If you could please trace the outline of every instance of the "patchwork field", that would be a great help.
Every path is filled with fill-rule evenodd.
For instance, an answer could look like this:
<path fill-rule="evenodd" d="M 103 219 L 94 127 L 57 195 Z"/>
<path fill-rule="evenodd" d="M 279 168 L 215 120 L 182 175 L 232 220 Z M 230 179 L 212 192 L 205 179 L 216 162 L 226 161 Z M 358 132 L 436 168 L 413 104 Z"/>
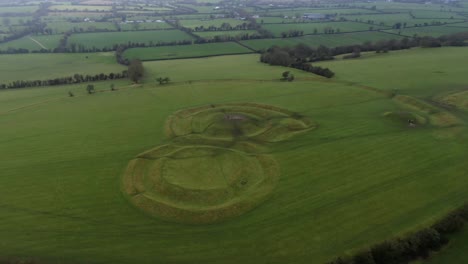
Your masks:
<path fill-rule="evenodd" d="M 212 19 L 208 20 L 181 20 L 180 23 L 183 27 L 194 29 L 198 27 L 208 28 L 211 26 L 213 26 L 217 28 L 221 27 L 224 23 L 226 23 L 233 27 L 238 26 L 236 25 L 241 25 L 246 22 L 246 21 L 235 19 Z"/>
<path fill-rule="evenodd" d="M 258 35 L 258 32 L 254 30 L 231 30 L 227 31 L 212 31 L 198 32 L 194 32 L 194 34 L 203 38 L 207 39 L 211 39 L 217 37 L 221 37 L 225 36 L 234 37 L 249 35 Z"/>
<path fill-rule="evenodd" d="M 371 42 L 382 40 L 396 39 L 400 36 L 375 31 L 371 32 L 367 32 L 346 33 L 334 34 L 330 34 L 310 35 L 301 37 L 287 38 L 266 39 L 250 40 L 242 41 L 240 42 L 256 50 L 267 49 L 273 45 L 282 46 L 292 46 L 296 45 L 300 43 L 304 43 L 308 45 L 316 47 L 320 45 L 324 45 L 329 47 L 333 47 L 346 45 L 361 44 L 367 41 L 373 41 Z"/>
<path fill-rule="evenodd" d="M 178 47 L 171 46 L 148 48 L 135 48 L 129 49 L 125 51 L 124 56 L 129 59 L 152 60 L 168 59 L 181 58 L 200 57 L 217 55 L 221 55 L 245 53 L 252 53 L 252 51 L 242 46 L 232 42 L 228 42 L 224 43 L 214 43 L 194 45 L 190 45 L 176 46 Z"/>
<path fill-rule="evenodd" d="M 326 23 L 311 23 L 289 24 L 274 24 L 264 25 L 261 27 L 273 33 L 277 37 L 281 37 L 282 32 L 286 32 L 293 30 L 301 31 L 305 34 L 322 34 L 330 31 L 331 30 L 336 33 L 339 32 L 365 31 L 368 31 L 371 26 L 374 30 L 384 28 L 376 25 L 368 25 L 363 23 L 345 22 L 330 22 Z"/>
<path fill-rule="evenodd" d="M 452 24 L 452 26 L 439 26 L 421 27 L 417 27 L 409 28 L 398 30 L 392 29 L 394 30 L 384 30 L 387 32 L 398 34 L 399 31 L 401 35 L 409 36 L 411 37 L 416 35 L 421 37 L 426 36 L 438 37 L 439 36 L 451 34 L 461 32 L 467 32 L 467 28 L 461 27 L 453 27 L 458 24 Z"/>
<path fill-rule="evenodd" d="M 148 44 L 151 42 L 155 43 L 162 42 L 168 42 L 186 40 L 190 40 L 193 38 L 182 31 L 176 30 L 161 30 L 157 31 L 140 31 L 118 32 L 92 33 L 75 34 L 70 37 L 68 42 L 69 44 L 74 43 L 78 45 L 84 45 L 84 47 L 89 48 L 95 47 L 98 48 L 112 48 L 116 44 L 125 44 L 129 42 L 144 43 Z"/>
<path fill-rule="evenodd" d="M 54 34 L 58 34 L 63 33 L 69 31 L 78 32 L 82 32 L 99 30 L 116 31 L 117 29 L 113 23 L 107 22 L 92 22 L 94 23 L 86 22 L 82 22 L 74 23 L 59 21 L 61 22 L 51 22 L 47 23 L 47 28 L 51 29 Z"/>
<path fill-rule="evenodd" d="M 8 243 L 0 243 L 0 250 L 14 257 L 32 256 L 39 260 L 51 262 L 71 262 L 78 259 L 83 262 L 146 263 L 218 263 L 220 259 L 225 263 L 322 263 L 332 258 L 431 223 L 446 212 L 467 200 L 466 164 L 468 141 L 465 124 L 468 120 L 466 114 L 439 107 L 430 100 L 459 92 L 465 70 L 449 58 L 456 55 L 459 62 L 468 53 L 466 48 L 420 49 L 377 55 L 366 55 L 362 59 L 337 61 L 327 63 L 337 74 L 337 78 L 329 80 L 306 72 L 261 64 L 256 54 L 167 61 L 145 62 L 146 78 L 139 86 L 125 81 L 117 83 L 117 91 L 109 91 L 110 82 L 96 83 L 97 93 L 88 96 L 83 85 L 49 88 L 0 91 L 0 137 L 2 141 L 0 168 L 3 172 L 0 182 L 2 217 L 0 232 L 8 238 Z M 437 82 L 429 61 L 434 59 L 446 75 Z M 278 79 L 286 69 L 297 77 L 293 82 L 282 82 Z M 158 86 L 153 79 L 158 76 L 170 76 L 172 83 Z M 416 126 L 408 126 L 406 117 L 417 118 Z M 400 86 L 390 82 L 398 78 L 409 80 Z M 395 87 L 400 88 L 396 97 L 389 96 Z M 388 76 L 379 82 L 371 76 Z M 74 97 L 67 96 L 69 89 L 75 93 Z M 240 203 L 234 207 L 224 206 L 231 203 Z"/>

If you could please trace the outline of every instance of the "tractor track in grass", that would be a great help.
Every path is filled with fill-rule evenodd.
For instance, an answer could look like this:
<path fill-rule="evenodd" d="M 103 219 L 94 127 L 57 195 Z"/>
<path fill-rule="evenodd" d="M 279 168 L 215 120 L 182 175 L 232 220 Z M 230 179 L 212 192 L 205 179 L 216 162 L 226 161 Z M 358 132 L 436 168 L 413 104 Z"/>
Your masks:
<path fill-rule="evenodd" d="M 35 39 L 31 37 L 29 37 L 29 39 L 37 44 L 42 48 L 45 49 L 49 49 L 46 47 L 41 43 Z"/>

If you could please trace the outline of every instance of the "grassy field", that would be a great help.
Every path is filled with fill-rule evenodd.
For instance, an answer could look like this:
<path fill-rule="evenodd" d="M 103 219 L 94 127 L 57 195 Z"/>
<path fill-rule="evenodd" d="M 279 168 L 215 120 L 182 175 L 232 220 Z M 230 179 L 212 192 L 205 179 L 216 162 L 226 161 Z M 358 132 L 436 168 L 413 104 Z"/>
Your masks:
<path fill-rule="evenodd" d="M 451 34 L 461 32 L 467 32 L 468 30 L 467 28 L 461 27 L 456 27 L 454 26 L 458 24 L 454 24 L 451 26 L 441 26 L 419 27 L 415 27 L 398 30 L 395 29 L 391 30 L 386 30 L 384 31 L 394 33 L 396 34 L 401 33 L 401 35 L 409 36 L 411 37 L 416 35 L 422 37 L 422 36 L 426 36 L 439 37 L 439 36 Z"/>
<path fill-rule="evenodd" d="M 384 23 L 385 26 L 392 26 L 398 23 L 402 24 L 406 23 L 406 26 L 422 25 L 425 23 L 430 24 L 439 22 L 442 23 L 452 23 L 458 21 L 463 21 L 460 19 L 441 19 L 437 18 L 417 19 L 412 18 L 408 13 L 398 13 L 394 14 L 377 14 L 373 15 L 347 16 L 342 16 L 351 21 L 358 21 L 367 23 L 368 21 L 372 21 L 374 25 L 380 25 L 380 23 Z"/>
<path fill-rule="evenodd" d="M 363 23 L 345 22 L 327 22 L 323 23 L 309 23 L 287 24 L 274 24 L 264 25 L 261 27 L 273 33 L 275 37 L 280 37 L 282 32 L 287 32 L 290 30 L 294 30 L 303 31 L 304 34 L 323 33 L 327 30 L 331 29 L 335 32 L 342 32 L 363 31 L 367 31 L 372 26 L 374 30 L 376 29 L 383 28 L 377 25 L 368 25 Z"/>
<path fill-rule="evenodd" d="M 387 54 L 381 54 L 371 53 L 359 59 L 324 62 L 317 63 L 319 65 L 331 68 L 336 74 L 336 79 L 355 82 L 372 86 L 391 91 L 396 90 L 413 95 L 423 95 L 429 98 L 439 93 L 442 86 L 445 92 L 456 91 L 465 86 L 465 81 L 464 77 L 465 69 L 459 64 L 464 58 L 468 58 L 468 48 L 463 48 L 451 47 L 449 48 L 431 49 L 419 48 L 408 50 L 391 52 Z M 383 62 L 386 66 L 386 70 L 378 72 L 367 71 L 374 67 L 379 67 Z M 451 64 L 449 68 L 439 66 Z M 403 82 L 400 80 L 419 80 Z"/>
<path fill-rule="evenodd" d="M 230 36 L 234 37 L 242 35 L 253 35 L 258 33 L 257 31 L 253 30 L 232 30 L 230 31 L 212 31 L 198 32 L 194 32 L 194 34 L 207 39 L 213 38 L 216 36 Z"/>
<path fill-rule="evenodd" d="M 353 14 L 371 14 L 376 12 L 368 9 L 348 8 L 326 9 L 320 8 L 321 9 L 298 8 L 288 8 L 286 9 L 273 9 L 261 14 L 268 16 L 287 16 L 291 17 L 294 16 L 299 17 L 306 13 L 311 13 L 332 14 L 342 15 Z"/>
<path fill-rule="evenodd" d="M 112 53 L 94 53 L 90 54 L 84 53 L 80 54 L 29 54 L 7 55 L 0 55 L 2 63 L 0 65 L 0 80 L 4 83 L 19 80 L 41 80 L 59 77 L 63 77 L 72 76 L 76 73 L 93 75 L 101 73 L 117 73 L 126 69 L 115 62 L 115 58 Z"/>
<path fill-rule="evenodd" d="M 48 49 L 52 50 L 58 46 L 59 42 L 63 35 L 40 35 L 36 36 L 32 35 L 30 36 L 26 36 L 22 38 L 15 40 L 3 43 L 0 44 L 0 50 L 6 50 L 9 48 L 14 48 L 19 49 L 17 48 L 27 49 L 30 51 L 35 51 L 43 49 Z"/>
<path fill-rule="evenodd" d="M 53 33 L 58 34 L 63 33 L 69 31 L 84 32 L 88 31 L 101 30 L 115 31 L 117 30 L 114 24 L 109 22 L 82 22 L 74 23 L 66 22 L 60 21 L 62 22 L 53 22 L 47 23 L 47 28 L 52 29 Z"/>
<path fill-rule="evenodd" d="M 251 53 L 252 51 L 242 46 L 232 42 L 225 43 L 214 43 L 194 45 L 173 46 L 169 46 L 149 48 L 134 48 L 126 50 L 124 54 L 124 58 L 133 59 L 137 58 L 141 60 L 155 60 L 166 59 L 183 58 L 198 57 L 228 54 Z"/>
<path fill-rule="evenodd" d="M 177 30 L 161 30 L 157 31 L 132 31 L 126 32 L 92 33 L 76 34 L 72 35 L 69 39 L 69 44 L 74 43 L 78 45 L 83 45 L 88 48 L 96 47 L 97 48 L 105 48 L 103 47 L 111 48 L 115 44 L 124 44 L 130 42 L 146 43 L 148 44 L 151 42 L 155 43 L 160 42 L 167 42 L 185 40 L 190 40 L 193 38 L 185 33 L 181 31 Z"/>
<path fill-rule="evenodd" d="M 36 5 L 25 5 L 23 6 L 0 6 L 0 13 L 32 13 L 36 11 L 39 7 Z"/>
<path fill-rule="evenodd" d="M 343 63 L 350 72 L 349 82 L 364 77 L 357 67 L 350 67 L 348 61 L 337 61 L 330 65 L 339 78 L 327 80 L 309 73 L 291 70 L 297 78 L 293 83 L 278 80 L 285 68 L 269 66 L 258 62 L 258 55 L 240 55 L 212 58 L 151 62 L 144 63 L 147 76 L 142 86 L 129 86 L 125 82 L 117 84 L 118 90 L 87 95 L 83 85 L 51 88 L 0 91 L 0 136 L 2 143 L 0 165 L 0 190 L 2 194 L 0 230 L 0 250 L 14 257 L 30 257 L 54 263 L 72 262 L 133 263 L 220 263 L 316 263 L 322 263 L 339 254 L 351 251 L 427 224 L 467 199 L 466 165 L 468 138 L 449 129 L 428 125 L 413 129 L 405 125 L 406 120 L 389 119 L 383 113 L 405 110 L 409 106 L 364 86 L 347 82 L 339 65 Z M 143 213 L 126 200 L 121 190 L 122 178 L 129 162 L 144 151 L 158 146 L 184 143 L 167 137 L 164 130 L 167 118 L 180 110 L 248 102 L 285 109 L 311 120 L 319 127 L 286 140 L 266 144 L 262 150 L 276 160 L 280 175 L 271 196 L 251 211 L 217 224 L 203 225 L 178 224 Z M 414 50 L 408 52 L 409 59 L 391 52 L 376 66 L 372 64 L 364 70 L 373 86 L 371 75 L 384 75 L 398 61 L 400 66 L 417 60 L 427 68 L 427 54 Z M 436 65 L 454 77 L 461 67 L 443 57 L 458 53 L 459 62 L 466 52 L 462 49 L 431 50 L 431 58 L 438 61 Z M 429 82 L 426 75 L 411 75 L 412 83 L 418 83 L 418 97 L 424 97 Z M 179 174 L 189 167 L 175 163 L 168 167 L 167 180 L 180 182 Z M 153 79 L 159 75 L 172 77 L 170 85 L 155 85 Z M 96 83 L 97 90 L 108 90 L 109 83 Z M 439 92 L 445 92 L 448 85 L 438 86 Z M 66 94 L 69 89 L 76 93 L 72 99 Z M 204 172 L 203 167 L 197 167 L 197 172 Z M 388 90 L 383 84 L 376 87 Z M 192 181 L 183 184 L 200 184 Z"/>
<path fill-rule="evenodd" d="M 211 26 L 218 28 L 224 23 L 229 23 L 232 27 L 243 24 L 243 23 L 247 23 L 246 21 L 234 19 L 212 19 L 210 20 L 181 20 L 180 23 L 183 27 L 195 29 L 197 27 L 202 27 L 207 28 Z"/>
<path fill-rule="evenodd" d="M 85 11 L 83 12 L 90 11 L 111 11 L 112 7 L 113 6 L 101 6 L 83 5 L 53 5 L 49 7 L 49 10 L 56 11 Z"/>
<path fill-rule="evenodd" d="M 171 28 L 173 27 L 164 22 L 146 22 L 144 23 L 137 23 L 137 25 L 133 24 L 135 23 L 130 23 L 120 24 L 120 26 L 123 31 L 140 30 L 148 30 L 167 29 Z"/>
<path fill-rule="evenodd" d="M 344 33 L 336 34 L 330 34 L 310 35 L 301 37 L 291 38 L 262 39 L 241 41 L 244 44 L 254 49 L 258 50 L 262 49 L 266 49 L 274 45 L 281 46 L 292 46 L 296 45 L 300 43 L 304 43 L 308 45 L 316 47 L 320 45 L 324 45 L 330 47 L 341 46 L 346 45 L 361 44 L 367 41 L 371 41 L 373 42 L 381 40 L 397 39 L 401 37 L 398 36 L 384 33 L 373 31 L 375 32 Z"/>

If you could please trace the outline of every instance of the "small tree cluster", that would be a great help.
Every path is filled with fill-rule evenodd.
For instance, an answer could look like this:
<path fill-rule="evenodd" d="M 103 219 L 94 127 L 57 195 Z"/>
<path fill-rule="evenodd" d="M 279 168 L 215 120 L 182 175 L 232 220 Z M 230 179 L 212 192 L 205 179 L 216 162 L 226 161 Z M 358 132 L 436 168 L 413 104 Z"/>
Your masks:
<path fill-rule="evenodd" d="M 279 80 L 283 81 L 287 81 L 292 82 L 294 80 L 294 76 L 291 72 L 290 74 L 290 71 L 286 71 L 282 73 L 282 78 Z"/>
<path fill-rule="evenodd" d="M 89 93 L 87 94 L 91 94 L 95 93 L 95 90 L 94 85 L 90 84 L 88 86 L 87 84 L 86 91 Z"/>
<path fill-rule="evenodd" d="M 170 78 L 168 77 L 163 77 L 165 78 L 161 77 L 158 77 L 156 80 L 160 85 L 169 83 L 170 82 Z"/>
<path fill-rule="evenodd" d="M 131 61 L 128 67 L 128 75 L 130 79 L 131 80 L 136 83 L 143 77 L 144 73 L 144 69 L 143 65 L 141 61 L 137 59 L 135 59 Z"/>
<path fill-rule="evenodd" d="M 314 61 L 318 58 L 324 59 L 330 57 L 330 52 L 328 48 L 322 46 L 315 50 L 303 44 L 300 44 L 293 48 L 286 47 L 282 48 L 275 46 L 269 49 L 261 55 L 260 60 L 261 62 L 270 64 L 271 65 L 279 65 L 287 67 L 291 67 L 323 76 L 329 78 L 333 77 L 334 73 L 328 68 L 323 68 L 319 66 L 312 66 L 310 62 Z"/>

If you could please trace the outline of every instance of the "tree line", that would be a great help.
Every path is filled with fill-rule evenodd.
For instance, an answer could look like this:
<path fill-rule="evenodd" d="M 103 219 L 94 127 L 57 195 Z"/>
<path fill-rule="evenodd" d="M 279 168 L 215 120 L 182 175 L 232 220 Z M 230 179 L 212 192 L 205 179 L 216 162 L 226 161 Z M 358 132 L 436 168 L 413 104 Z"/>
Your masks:
<path fill-rule="evenodd" d="M 6 84 L 0 84 L 0 89 L 9 89 L 20 88 L 35 87 L 48 86 L 61 85 L 74 84 L 86 82 L 92 82 L 99 81 L 120 79 L 129 77 L 129 74 L 127 70 L 125 70 L 120 73 L 112 73 L 106 74 L 102 73 L 94 75 L 90 75 L 74 74 L 73 76 L 53 78 L 54 79 L 40 80 L 31 80 L 27 81 L 23 80 L 14 81 L 10 83 Z"/>
<path fill-rule="evenodd" d="M 423 37 L 405 38 L 398 40 L 393 39 L 374 42 L 368 41 L 362 44 L 354 45 L 340 46 L 331 48 L 321 45 L 316 48 L 311 47 L 301 43 L 293 47 L 283 47 L 273 46 L 265 51 L 261 51 L 260 61 L 272 65 L 278 65 L 295 68 L 324 76 L 330 78 L 335 75 L 330 69 L 312 66 L 311 62 L 323 61 L 328 60 L 333 60 L 334 56 L 348 54 L 345 58 L 356 58 L 360 56 L 360 52 L 373 51 L 378 53 L 396 50 L 408 49 L 414 47 L 423 47 L 427 48 L 447 46 L 464 46 L 468 45 L 465 41 L 468 40 L 468 32 L 463 32 L 442 36 L 437 38 L 431 37 Z"/>
<path fill-rule="evenodd" d="M 339 257 L 326 264 L 397 264 L 410 262 L 419 258 L 427 258 L 431 252 L 438 251 L 449 242 L 449 235 L 461 230 L 468 221 L 468 204 L 464 204 L 463 206 L 449 213 L 431 226 L 401 237 L 397 237 L 377 244 L 365 250 L 360 251 L 352 256 L 345 256 Z"/>
<path fill-rule="evenodd" d="M 312 66 L 310 62 L 313 61 L 317 61 L 317 58 L 321 58 L 318 60 L 323 60 L 333 58 L 329 52 L 330 50 L 324 46 L 314 49 L 304 44 L 300 44 L 294 47 L 280 47 L 274 46 L 270 48 L 265 52 L 262 53 L 260 57 L 260 61 L 272 65 L 277 65 L 294 68 L 320 75 L 329 78 L 333 77 L 334 73 L 330 69 L 317 66 Z"/>

